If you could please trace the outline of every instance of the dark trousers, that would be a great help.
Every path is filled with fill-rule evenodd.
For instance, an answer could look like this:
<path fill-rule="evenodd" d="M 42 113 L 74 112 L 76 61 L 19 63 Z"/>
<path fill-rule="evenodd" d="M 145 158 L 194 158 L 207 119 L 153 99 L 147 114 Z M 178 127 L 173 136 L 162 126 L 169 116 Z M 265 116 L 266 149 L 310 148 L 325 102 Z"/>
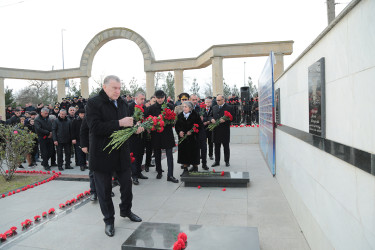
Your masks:
<path fill-rule="evenodd" d="M 152 146 L 151 141 L 150 141 L 146 139 L 145 145 L 146 151 L 146 156 L 145 165 L 149 165 L 147 166 L 151 165 L 152 151 Z"/>
<path fill-rule="evenodd" d="M 206 138 L 202 139 L 204 140 L 200 140 L 200 145 L 201 155 L 202 165 L 207 165 L 207 145 Z"/>
<path fill-rule="evenodd" d="M 50 166 L 48 164 L 49 159 L 51 158 L 52 152 L 52 148 L 54 147 L 53 142 L 51 138 L 43 139 L 44 138 L 39 138 L 40 147 L 42 162 L 42 166 L 46 167 Z"/>
<path fill-rule="evenodd" d="M 212 131 L 210 131 L 206 130 L 207 143 L 209 148 L 208 153 L 208 154 L 211 158 L 213 155 L 213 138 Z"/>
<path fill-rule="evenodd" d="M 51 161 L 51 165 L 54 164 L 56 164 L 56 148 L 54 144 L 53 143 L 52 141 L 52 146 Z"/>
<path fill-rule="evenodd" d="M 77 166 L 86 166 L 86 158 L 85 153 L 83 153 L 82 149 L 80 147 L 80 142 L 78 141 L 76 141 L 76 144 L 74 144 L 75 151 L 76 163 Z"/>
<path fill-rule="evenodd" d="M 168 169 L 168 173 L 167 176 L 173 176 L 173 157 L 172 148 L 168 148 L 170 149 L 165 149 L 166 153 Z M 162 173 L 161 158 L 161 149 L 159 148 L 154 148 L 155 162 L 156 167 L 156 171 L 160 174 Z"/>
<path fill-rule="evenodd" d="M 97 193 L 96 191 L 96 187 L 94 177 L 94 173 L 91 169 L 89 172 L 89 178 L 90 184 L 91 194 L 95 194 Z"/>
<path fill-rule="evenodd" d="M 142 171 L 142 167 L 141 167 L 143 159 L 144 151 L 144 143 L 142 138 L 138 138 L 138 137 L 133 139 L 133 145 L 131 145 L 131 151 L 133 152 L 133 156 L 135 159 L 135 161 L 131 164 L 132 170 L 132 177 L 134 178 L 138 178 Z"/>
<path fill-rule="evenodd" d="M 94 179 L 96 187 L 96 191 L 99 201 L 100 206 L 104 219 L 105 224 L 113 224 L 115 212 L 113 203 L 111 195 L 112 189 L 112 173 L 105 173 L 94 171 Z M 131 171 L 129 167 L 125 171 L 121 172 L 116 172 L 118 180 L 120 184 L 121 202 L 119 206 L 120 208 L 120 212 L 126 214 L 131 211 L 133 194 L 132 195 L 132 190 Z"/>
<path fill-rule="evenodd" d="M 220 162 L 220 154 L 221 144 L 223 144 L 224 152 L 224 159 L 226 163 L 229 163 L 230 155 L 230 153 L 229 142 L 225 143 L 215 143 L 215 162 Z"/>
<path fill-rule="evenodd" d="M 65 154 L 65 166 L 70 166 L 70 162 L 71 148 L 71 144 L 69 143 L 58 143 L 57 150 L 57 159 L 58 167 L 62 167 L 63 163 L 63 150 Z"/>

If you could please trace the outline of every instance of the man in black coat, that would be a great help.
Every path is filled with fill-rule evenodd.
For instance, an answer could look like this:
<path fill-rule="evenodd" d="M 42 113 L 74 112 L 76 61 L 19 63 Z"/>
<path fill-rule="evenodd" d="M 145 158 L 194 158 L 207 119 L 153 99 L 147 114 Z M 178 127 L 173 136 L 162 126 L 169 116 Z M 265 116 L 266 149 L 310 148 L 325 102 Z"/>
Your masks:
<path fill-rule="evenodd" d="M 16 109 L 13 116 L 5 122 L 7 123 L 5 124 L 14 125 L 19 124 L 20 122 L 21 111 L 20 109 Z"/>
<path fill-rule="evenodd" d="M 199 129 L 199 137 L 200 153 L 202 161 L 202 169 L 207 170 L 209 169 L 207 165 L 207 146 L 206 133 L 205 129 Z M 200 117 L 201 119 L 202 122 L 203 120 L 203 116 L 200 115 L 201 111 L 200 106 L 198 102 L 198 96 L 194 94 L 190 95 L 190 101 L 193 103 L 194 109 Z M 193 166 L 189 171 L 198 171 L 198 168 Z"/>
<path fill-rule="evenodd" d="M 105 224 L 105 233 L 111 237 L 114 235 L 114 216 L 115 212 L 111 196 L 112 185 L 111 183 L 113 172 L 117 174 L 120 185 L 121 198 L 120 209 L 120 217 L 127 217 L 133 221 L 139 222 L 143 220 L 131 211 L 133 194 L 132 193 L 131 168 L 130 152 L 128 142 L 125 142 L 119 149 L 113 150 L 110 154 L 110 148 L 104 149 L 110 141 L 110 135 L 114 132 L 123 128 L 133 126 L 133 118 L 129 116 L 128 106 L 125 101 L 120 98 L 121 85 L 120 80 L 117 76 L 110 75 L 105 78 L 103 84 L 103 88 L 98 95 L 89 99 L 86 106 L 86 118 L 90 134 L 89 141 L 90 147 L 89 163 L 90 170 L 94 171 L 94 177 L 96 186 L 96 190 L 98 197 Z M 143 128 L 138 128 L 137 133 L 143 132 Z"/>
<path fill-rule="evenodd" d="M 210 97 L 208 97 L 205 99 L 206 109 L 203 115 L 203 122 L 205 129 L 206 135 L 206 139 L 209 148 L 208 153 L 210 160 L 213 160 L 213 136 L 212 131 L 209 131 L 208 129 L 208 125 L 212 122 L 209 120 L 211 120 L 213 115 L 212 110 L 212 98 Z"/>
<path fill-rule="evenodd" d="M 76 161 L 81 170 L 81 171 L 85 171 L 86 167 L 87 169 L 86 163 L 86 159 L 85 154 L 82 150 L 81 148 L 80 131 L 85 114 L 85 110 L 83 108 L 78 110 L 78 117 L 71 122 L 71 134 L 72 144 L 74 145 L 75 151 Z"/>
<path fill-rule="evenodd" d="M 139 134 L 135 135 L 132 135 L 129 139 L 129 143 L 131 152 L 133 152 L 133 155 L 136 161 L 132 163 L 132 175 L 133 183 L 134 185 L 138 185 L 139 183 L 138 179 L 148 179 L 148 177 L 143 175 L 141 166 L 142 164 L 144 152 L 146 135 Z M 135 100 L 129 104 L 129 115 L 133 117 L 135 106 L 137 105 L 143 107 L 143 106 L 145 99 L 145 94 L 142 92 L 137 92 L 135 95 Z"/>
<path fill-rule="evenodd" d="M 63 150 L 65 154 L 65 169 L 73 169 L 70 165 L 71 143 L 71 121 L 68 120 L 66 110 L 62 109 L 61 111 L 60 109 L 59 115 L 54 121 L 52 127 L 52 133 L 53 137 L 54 145 L 57 146 L 57 154 L 58 168 L 61 172 L 62 171 L 64 170 L 62 166 L 63 164 Z"/>
<path fill-rule="evenodd" d="M 229 105 L 225 103 L 225 99 L 223 95 L 218 95 L 216 99 L 217 105 L 213 107 L 213 116 L 211 120 L 211 124 L 217 122 L 215 121 L 220 119 L 220 125 L 215 128 L 213 132 L 214 141 L 215 147 L 215 161 L 212 167 L 220 166 L 220 149 L 222 143 L 224 150 L 224 159 L 227 167 L 231 166 L 229 162 L 230 154 L 230 150 L 229 146 L 230 138 L 230 127 L 231 121 L 226 121 L 220 118 L 224 116 L 224 111 L 228 111 L 233 115 L 232 109 Z"/>
<path fill-rule="evenodd" d="M 167 160 L 168 169 L 167 180 L 178 184 L 178 180 L 173 176 L 173 154 L 172 150 L 175 145 L 175 141 L 173 132 L 172 125 L 166 125 L 161 133 L 154 131 L 151 132 L 151 140 L 154 150 L 156 169 L 158 173 L 156 178 L 161 180 L 162 176 L 161 155 L 161 150 L 165 149 Z M 162 106 L 165 101 L 165 93 L 161 90 L 157 90 L 155 93 L 156 99 L 156 103 L 150 106 L 147 113 L 146 118 L 150 115 L 155 116 L 159 116 L 162 111 Z M 166 104 L 169 109 L 173 110 L 173 106 L 170 104 Z"/>
<path fill-rule="evenodd" d="M 49 158 L 51 158 L 53 150 L 52 131 L 52 124 L 48 117 L 49 113 L 49 109 L 44 107 L 41 111 L 39 116 L 35 119 L 35 123 L 34 124 L 40 146 L 42 161 L 41 165 L 43 166 L 45 170 L 50 170 L 50 165 L 49 167 L 48 162 Z"/>

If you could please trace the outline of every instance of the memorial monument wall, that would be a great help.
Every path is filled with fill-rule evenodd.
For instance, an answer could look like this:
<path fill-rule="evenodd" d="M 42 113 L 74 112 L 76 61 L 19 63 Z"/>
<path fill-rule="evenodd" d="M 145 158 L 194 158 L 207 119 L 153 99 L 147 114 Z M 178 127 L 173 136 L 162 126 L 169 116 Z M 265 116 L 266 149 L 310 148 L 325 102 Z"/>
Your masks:
<path fill-rule="evenodd" d="M 275 90 L 280 89 L 280 125 L 276 130 L 276 176 L 309 244 L 312 249 L 375 249 L 375 100 L 374 96 L 375 90 L 375 27 L 375 0 L 354 0 L 347 7 L 313 42 L 276 81 Z M 321 92 L 318 85 L 311 84 L 315 73 L 323 74 L 314 78 L 325 82 L 325 93 Z M 311 67 L 323 58 L 323 68 Z M 324 99 L 325 107 L 320 106 L 319 97 Z M 319 126 L 323 124 L 323 131 Z"/>

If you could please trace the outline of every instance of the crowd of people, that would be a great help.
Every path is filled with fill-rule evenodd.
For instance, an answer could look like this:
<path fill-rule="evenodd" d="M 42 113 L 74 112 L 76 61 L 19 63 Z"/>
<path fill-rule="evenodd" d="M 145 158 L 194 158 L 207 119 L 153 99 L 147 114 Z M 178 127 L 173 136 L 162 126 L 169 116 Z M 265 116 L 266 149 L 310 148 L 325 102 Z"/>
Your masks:
<path fill-rule="evenodd" d="M 214 161 L 211 167 L 216 167 L 220 165 L 222 145 L 224 150 L 224 162 L 226 167 L 230 167 L 230 126 L 232 121 L 223 118 L 225 113 L 229 114 L 236 119 L 236 114 L 240 100 L 233 94 L 228 100 L 222 95 L 200 99 L 196 94 L 181 93 L 176 103 L 161 90 L 157 90 L 150 99 L 146 100 L 144 93 L 139 92 L 133 96 L 120 96 L 120 79 L 115 76 L 107 76 L 104 80 L 103 88 L 97 96 L 91 98 L 87 101 L 81 97 L 63 98 L 61 103 L 45 106 L 41 103 L 34 107 L 32 103 L 27 103 L 25 108 L 18 107 L 13 110 L 10 106 L 6 110 L 7 120 L 0 122 L 6 125 L 25 127 L 37 135 L 37 142 L 33 150 L 27 157 L 28 167 L 33 168 L 41 157 L 41 164 L 45 170 L 49 170 L 56 165 L 61 172 L 65 169 L 73 169 L 71 159 L 75 158 L 75 164 L 82 172 L 88 168 L 87 163 L 88 158 L 90 173 L 91 200 L 99 199 L 100 206 L 104 216 L 105 232 L 109 237 L 114 235 L 114 212 L 112 200 L 112 178 L 120 185 L 121 198 L 120 215 L 134 221 L 141 221 L 141 218 L 131 212 L 132 192 L 132 185 L 140 185 L 139 180 L 149 179 L 142 172 L 149 172 L 150 167 L 155 167 L 157 173 L 156 178 L 162 179 L 164 171 L 161 162 L 163 149 L 167 159 L 167 181 L 174 183 L 180 182 L 174 175 L 174 169 L 173 148 L 177 146 L 175 135 L 179 138 L 177 161 L 183 171 L 181 176 L 187 173 L 198 171 L 199 167 L 203 170 L 209 170 L 207 163 L 207 158 Z M 143 126 L 138 126 L 135 134 L 117 150 L 110 151 L 104 147 L 109 143 L 111 134 L 122 128 L 133 127 L 137 124 L 133 117 L 136 107 L 140 107 L 144 110 L 143 117 L 159 117 L 167 108 L 176 114 L 175 123 L 164 124 L 162 131 L 144 131 Z M 252 100 L 253 112 L 257 111 L 256 100 Z M 218 125 L 212 131 L 208 128 L 211 123 Z M 145 163 L 142 168 L 144 154 L 146 155 Z M 155 164 L 152 164 L 152 156 Z"/>

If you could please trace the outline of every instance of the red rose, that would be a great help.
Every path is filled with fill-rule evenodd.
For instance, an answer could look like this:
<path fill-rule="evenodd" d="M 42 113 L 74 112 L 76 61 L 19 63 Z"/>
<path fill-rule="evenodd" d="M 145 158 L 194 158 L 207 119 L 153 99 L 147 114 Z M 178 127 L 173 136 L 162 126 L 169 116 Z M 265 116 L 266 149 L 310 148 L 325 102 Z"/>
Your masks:
<path fill-rule="evenodd" d="M 226 188 L 223 188 L 222 191 L 226 191 Z"/>
<path fill-rule="evenodd" d="M 224 176 L 225 172 L 223 170 L 221 173 L 221 176 Z"/>
<path fill-rule="evenodd" d="M 201 189 L 201 186 L 199 186 L 196 188 Z"/>
<path fill-rule="evenodd" d="M 182 232 L 178 234 L 178 239 L 182 239 L 185 243 L 187 240 L 187 235 L 183 232 Z"/>

